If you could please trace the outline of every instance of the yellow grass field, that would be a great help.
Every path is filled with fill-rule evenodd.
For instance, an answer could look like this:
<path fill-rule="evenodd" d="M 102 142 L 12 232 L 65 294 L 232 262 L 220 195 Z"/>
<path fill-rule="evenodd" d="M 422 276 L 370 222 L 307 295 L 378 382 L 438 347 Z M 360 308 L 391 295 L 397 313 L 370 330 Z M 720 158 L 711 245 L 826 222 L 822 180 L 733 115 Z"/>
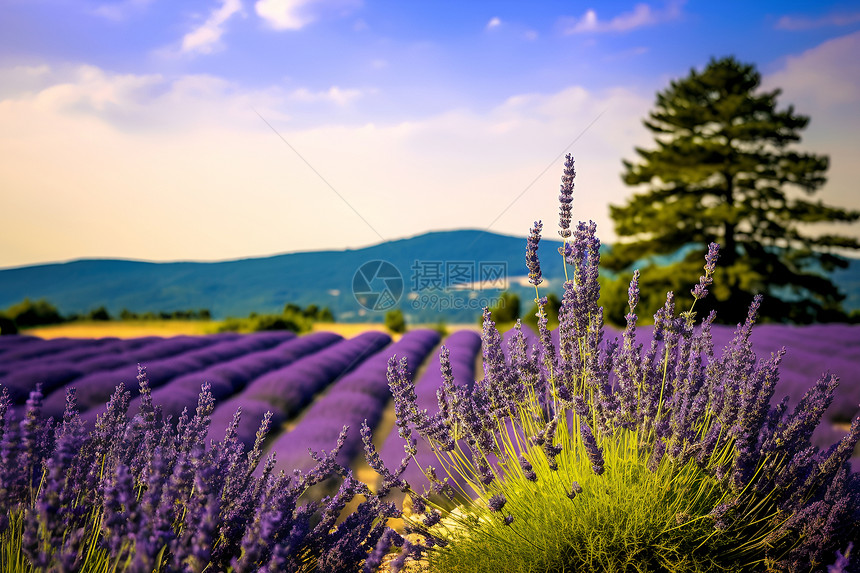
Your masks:
<path fill-rule="evenodd" d="M 222 322 L 212 321 L 155 320 L 157 321 L 135 321 L 79 322 L 33 328 L 24 330 L 20 333 L 47 339 L 63 337 L 76 338 L 101 338 L 105 337 L 130 338 L 149 336 L 169 337 L 183 335 L 204 335 L 216 332 Z M 349 338 L 369 330 L 388 332 L 383 324 L 375 323 L 315 323 L 312 330 L 333 332 Z M 480 326 L 469 324 L 445 325 L 449 332 L 465 329 L 480 331 Z M 410 325 L 410 328 L 432 327 L 432 325 Z M 393 334 L 393 339 L 399 339 L 399 335 Z"/>
<path fill-rule="evenodd" d="M 183 335 L 201 335 L 214 333 L 220 323 L 216 321 L 186 321 L 182 320 L 142 321 L 112 321 L 76 322 L 21 330 L 21 334 L 35 336 L 45 339 L 64 337 L 75 338 L 100 338 L 104 337 L 131 338 L 147 336 L 156 336 L 167 337 Z"/>

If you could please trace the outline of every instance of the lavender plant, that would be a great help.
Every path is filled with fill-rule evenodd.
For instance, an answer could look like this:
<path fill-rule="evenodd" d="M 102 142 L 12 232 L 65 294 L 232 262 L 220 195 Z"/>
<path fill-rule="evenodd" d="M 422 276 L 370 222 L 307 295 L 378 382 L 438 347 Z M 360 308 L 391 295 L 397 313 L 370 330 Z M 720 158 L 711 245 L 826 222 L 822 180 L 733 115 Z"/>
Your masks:
<path fill-rule="evenodd" d="M 400 514 L 393 504 L 381 501 L 386 491 L 375 494 L 334 461 L 347 436 L 345 427 L 331 452 L 312 453 L 317 464 L 307 472 L 274 473 L 275 459 L 269 456 L 260 472 L 254 472 L 262 458 L 262 444 L 271 420 L 264 418 L 252 448 L 246 452 L 236 433 L 241 413 L 237 411 L 222 440 L 205 445 L 214 400 L 207 384 L 203 385 L 194 416 L 184 410 L 175 424 L 154 404 L 144 368 L 139 369 L 140 400 L 138 413 L 130 421 L 126 414 L 131 393 L 118 385 L 106 409 L 89 434 L 77 411 L 75 390 L 67 392 L 64 416 L 57 422 L 41 417 L 41 390 L 31 392 L 24 420 L 15 421 L 8 391 L 0 393 L 0 570 L 21 573 L 36 571 L 137 572 L 265 571 L 354 573 L 362 566 L 387 529 L 386 519 Z M 340 490 L 329 498 L 300 505 L 299 498 L 309 487 L 333 476 L 341 478 Z M 343 517 L 343 508 L 358 495 L 365 498 L 354 511 Z M 400 538 L 391 531 L 384 540 Z"/>
<path fill-rule="evenodd" d="M 710 245 L 701 279 L 692 290 L 692 305 L 678 314 L 673 292 L 656 314 L 650 345 L 637 344 L 638 270 L 630 283 L 628 323 L 620 339 L 603 342 L 603 319 L 598 282 L 599 242 L 593 221 L 570 228 L 574 168 L 568 154 L 562 179 L 560 221 L 566 277 L 557 343 L 547 328 L 546 299 L 540 297 L 541 270 L 537 252 L 542 224 L 536 222 L 527 241 L 526 261 L 538 304 L 539 341 L 529 354 L 522 331 L 512 337 L 507 358 L 498 331 L 486 310 L 483 331 L 484 378 L 470 387 L 456 385 L 450 377 L 438 392 L 438 411 L 431 413 L 416 406 L 414 387 L 404 362 L 391 359 L 388 382 L 395 399 L 398 431 L 406 441 L 406 454 L 414 454 L 417 433 L 436 453 L 436 466 L 422 468 L 432 487 L 420 489 L 401 482 L 411 493 L 413 512 L 406 531 L 422 534 L 426 543 L 402 550 L 414 559 L 425 551 L 432 571 L 822 571 L 835 560 L 841 571 L 857 570 L 857 563 L 846 565 L 845 553 L 860 532 L 860 475 L 850 472 L 849 458 L 860 437 L 860 417 L 854 419 L 847 436 L 824 451 L 812 446 L 809 438 L 832 400 L 837 378 L 825 373 L 791 410 L 786 399 L 772 404 L 784 349 L 758 360 L 749 340 L 761 299 L 757 297 L 720 358 L 715 355 L 710 332 L 714 312 L 696 324 L 695 304 L 706 296 L 718 257 L 718 245 Z M 442 350 L 442 372 L 450 371 Z"/>

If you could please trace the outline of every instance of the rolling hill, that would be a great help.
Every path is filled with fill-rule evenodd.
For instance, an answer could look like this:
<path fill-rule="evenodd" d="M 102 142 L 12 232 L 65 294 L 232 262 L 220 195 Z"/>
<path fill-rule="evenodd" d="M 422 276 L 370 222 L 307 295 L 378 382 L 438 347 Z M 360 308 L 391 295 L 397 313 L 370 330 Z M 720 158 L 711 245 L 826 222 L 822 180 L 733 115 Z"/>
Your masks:
<path fill-rule="evenodd" d="M 214 318 L 280 312 L 288 301 L 303 306 L 310 304 L 329 307 L 339 321 L 382 321 L 388 302 L 401 307 L 413 322 L 474 322 L 480 314 L 480 309 L 500 292 L 502 284 L 491 279 L 508 278 L 509 288 L 528 301 L 535 291 L 525 282 L 525 239 L 475 230 L 437 231 L 354 250 L 303 252 L 219 262 L 177 262 L 159 263 L 123 260 L 84 260 L 0 270 L 0 309 L 24 300 L 46 298 L 64 313 L 84 313 L 103 305 L 115 316 L 123 309 L 138 312 L 209 308 Z M 550 290 L 559 291 L 563 272 L 561 258 L 553 253 L 561 243 L 543 239 L 540 248 L 543 272 Z M 860 260 L 853 260 L 850 268 L 834 273 L 834 279 L 849 296 L 845 306 L 850 309 L 860 308 Z M 367 295 L 358 297 L 370 308 L 364 308 L 353 294 L 353 286 Z M 463 290 L 458 286 L 482 286 L 480 290 Z"/>

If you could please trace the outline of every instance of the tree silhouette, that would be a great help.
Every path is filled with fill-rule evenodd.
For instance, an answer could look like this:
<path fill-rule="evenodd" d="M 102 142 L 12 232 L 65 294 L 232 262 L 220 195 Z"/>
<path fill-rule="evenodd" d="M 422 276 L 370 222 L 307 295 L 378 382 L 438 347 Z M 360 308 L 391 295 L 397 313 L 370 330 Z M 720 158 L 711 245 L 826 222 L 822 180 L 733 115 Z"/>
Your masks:
<path fill-rule="evenodd" d="M 816 223 L 855 222 L 860 213 L 809 199 L 825 184 L 829 157 L 797 151 L 791 145 L 800 141 L 799 132 L 808 126 L 809 117 L 794 113 L 793 106 L 777 111 L 777 98 L 782 90 L 759 91 L 761 77 L 754 67 L 729 58 L 712 59 L 701 73 L 693 69 L 687 77 L 670 83 L 670 88 L 657 94 L 656 105 L 643 123 L 655 136 L 656 149 L 635 148 L 640 160 L 636 163 L 624 160 L 623 180 L 630 186 L 647 185 L 647 191 L 635 193 L 625 205 L 610 207 L 619 239 L 603 262 L 608 269 L 625 274 L 608 288 L 624 292 L 633 264 L 669 255 L 670 263 L 643 269 L 640 283 L 647 307 L 654 310 L 669 289 L 681 296 L 699 277 L 709 242 L 718 242 L 722 248 L 712 296 L 695 309 L 699 312 L 715 307 L 721 321 L 733 323 L 742 320 L 755 293 L 765 294 L 760 316 L 766 320 L 803 323 L 845 319 L 841 304 L 844 297 L 826 274 L 849 263 L 839 252 L 860 247 L 856 239 L 835 234 L 810 234 L 809 227 Z"/>

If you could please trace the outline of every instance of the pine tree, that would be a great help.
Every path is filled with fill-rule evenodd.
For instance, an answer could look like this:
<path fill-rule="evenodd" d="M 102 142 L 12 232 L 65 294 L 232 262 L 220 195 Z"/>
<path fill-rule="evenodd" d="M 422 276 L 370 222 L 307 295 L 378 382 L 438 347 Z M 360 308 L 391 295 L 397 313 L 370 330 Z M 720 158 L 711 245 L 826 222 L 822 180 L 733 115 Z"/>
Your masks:
<path fill-rule="evenodd" d="M 625 205 L 610 207 L 619 240 L 604 259 L 605 266 L 623 275 L 609 288 L 626 300 L 626 286 L 633 263 L 667 255 L 674 263 L 642 269 L 641 293 L 674 291 L 680 298 L 700 274 L 709 242 L 721 244 L 720 261 L 710 300 L 722 321 L 732 323 L 742 320 L 755 293 L 765 294 L 760 316 L 767 320 L 802 323 L 845 319 L 841 306 L 844 296 L 827 276 L 832 269 L 847 267 L 848 261 L 838 253 L 860 248 L 857 239 L 835 234 L 810 234 L 811 223 L 856 222 L 860 213 L 809 199 L 825 184 L 829 157 L 795 150 L 792 145 L 800 141 L 799 132 L 808 126 L 809 117 L 795 113 L 793 106 L 777 111 L 777 98 L 782 90 L 759 91 L 761 77 L 754 67 L 729 57 L 718 60 L 712 59 L 702 73 L 692 70 L 688 77 L 671 82 L 669 88 L 657 94 L 656 105 L 643 124 L 655 135 L 656 149 L 635 148 L 641 159 L 637 164 L 625 160 L 623 179 L 630 186 L 648 185 L 647 191 L 635 193 Z M 660 302 L 644 301 L 653 310 Z M 697 313 L 710 308 L 699 303 Z"/>

